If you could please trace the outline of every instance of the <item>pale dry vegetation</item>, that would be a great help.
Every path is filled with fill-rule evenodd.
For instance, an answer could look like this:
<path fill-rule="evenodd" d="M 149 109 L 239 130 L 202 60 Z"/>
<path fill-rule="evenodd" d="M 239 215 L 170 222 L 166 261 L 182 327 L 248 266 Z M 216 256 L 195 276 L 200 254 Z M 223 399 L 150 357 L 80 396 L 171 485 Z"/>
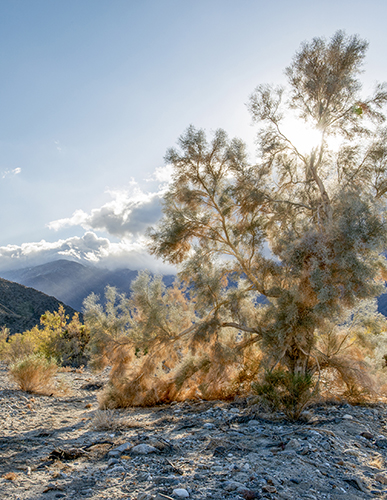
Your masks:
<path fill-rule="evenodd" d="M 152 278 L 146 273 L 142 273 L 132 284 L 132 294 L 130 299 L 117 295 L 114 289 L 107 289 L 105 310 L 97 303 L 96 297 L 90 296 L 85 303 L 85 318 L 92 334 L 90 345 L 93 366 L 98 369 L 111 366 L 110 383 L 100 397 L 101 408 L 111 408 L 131 406 L 147 406 L 159 403 L 200 397 L 206 399 L 227 399 L 245 391 L 257 373 L 261 354 L 255 346 L 243 346 L 243 339 L 226 329 L 215 336 L 210 329 L 197 329 L 196 324 L 197 318 L 195 310 L 196 302 L 188 298 L 189 291 L 181 285 L 166 289 L 160 276 Z"/>
<path fill-rule="evenodd" d="M 211 140 L 192 126 L 179 138 L 178 148 L 167 151 L 166 162 L 174 167 L 173 180 L 163 202 L 164 216 L 157 227 L 149 231 L 151 252 L 178 267 L 182 285 L 166 290 L 160 281 L 142 275 L 134 285 L 131 300 L 115 296 L 111 289 L 105 311 L 92 297 L 86 305 L 86 319 L 91 332 L 92 355 L 96 365 L 112 365 L 110 384 L 100 404 L 107 407 L 146 405 L 187 398 L 227 398 L 250 392 L 252 381 L 258 395 L 278 406 L 295 418 L 320 387 L 330 382 L 340 388 L 338 392 L 357 395 L 374 390 L 374 374 L 384 368 L 386 320 L 376 312 L 372 299 L 382 293 L 387 266 L 383 253 L 387 246 L 386 206 L 387 186 L 387 129 L 383 126 L 387 92 L 386 84 L 378 84 L 372 96 L 363 97 L 359 77 L 368 44 L 358 37 L 337 32 L 329 42 L 319 37 L 303 44 L 286 71 L 288 88 L 259 85 L 250 98 L 249 109 L 255 122 L 259 124 L 257 163 L 250 163 L 244 143 L 239 139 L 229 140 L 224 130 L 217 130 Z M 290 115 L 319 132 L 319 143 L 303 154 L 284 132 L 283 118 Z M 341 142 L 337 149 L 330 148 L 330 136 Z"/>
<path fill-rule="evenodd" d="M 60 378 L 54 379 L 60 365 L 64 366 L 73 365 L 81 367 L 80 363 L 87 360 L 85 349 L 89 338 L 87 329 L 80 322 L 77 313 L 69 322 L 69 318 L 65 313 L 64 307 L 60 306 L 57 312 L 47 312 L 41 317 L 40 324 L 28 331 L 11 335 L 8 329 L 4 328 L 0 331 L 0 360 L 8 364 L 10 378 L 17 384 L 20 389 L 29 392 L 49 395 L 69 393 L 70 389 Z"/>
<path fill-rule="evenodd" d="M 34 393 L 46 395 L 52 395 L 56 390 L 55 376 L 57 372 L 58 367 L 55 361 L 46 358 L 39 354 L 31 354 L 10 365 L 9 370 L 10 377 L 18 386 L 22 390 L 30 393 Z"/>

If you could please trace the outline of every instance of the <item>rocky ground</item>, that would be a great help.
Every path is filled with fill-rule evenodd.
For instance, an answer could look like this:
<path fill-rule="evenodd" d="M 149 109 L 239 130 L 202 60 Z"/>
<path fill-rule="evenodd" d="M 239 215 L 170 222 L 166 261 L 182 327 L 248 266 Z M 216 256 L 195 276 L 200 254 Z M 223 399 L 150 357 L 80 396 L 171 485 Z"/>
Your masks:
<path fill-rule="evenodd" d="M 104 499 L 159 500 L 185 498 L 198 499 L 347 499 L 387 498 L 387 407 L 382 404 L 367 406 L 322 404 L 309 409 L 304 423 L 290 423 L 278 415 L 267 415 L 243 401 L 230 403 L 196 401 L 146 409 L 131 409 L 109 412 L 98 411 L 97 395 L 102 379 L 87 372 L 60 374 L 72 391 L 59 397 L 33 396 L 16 389 L 8 379 L 5 367 L 0 367 L 0 498 L 46 500 L 61 498 L 76 499 Z"/>

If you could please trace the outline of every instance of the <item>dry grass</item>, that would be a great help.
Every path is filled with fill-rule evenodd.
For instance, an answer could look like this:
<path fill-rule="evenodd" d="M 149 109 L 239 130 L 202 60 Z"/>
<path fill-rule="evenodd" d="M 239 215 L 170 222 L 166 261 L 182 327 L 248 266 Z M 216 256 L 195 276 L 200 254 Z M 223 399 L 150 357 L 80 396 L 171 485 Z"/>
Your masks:
<path fill-rule="evenodd" d="M 110 431 L 116 430 L 119 424 L 118 423 L 114 410 L 97 410 L 92 421 L 91 422 L 91 426 L 94 430 L 99 431 L 105 431 L 112 430 Z"/>
<path fill-rule="evenodd" d="M 55 361 L 47 359 L 40 355 L 32 354 L 12 364 L 9 369 L 9 376 L 18 386 L 22 390 L 31 393 L 49 395 L 53 394 L 55 387 L 54 377 L 57 372 L 58 367 Z"/>

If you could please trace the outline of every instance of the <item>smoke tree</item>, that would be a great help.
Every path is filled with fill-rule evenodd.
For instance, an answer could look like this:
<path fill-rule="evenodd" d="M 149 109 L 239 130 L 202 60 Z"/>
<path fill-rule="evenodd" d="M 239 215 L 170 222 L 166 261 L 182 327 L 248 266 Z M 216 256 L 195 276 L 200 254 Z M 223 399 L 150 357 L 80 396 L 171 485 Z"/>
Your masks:
<path fill-rule="evenodd" d="M 196 319 L 192 342 L 211 340 L 215 345 L 223 330 L 234 332 L 238 350 L 256 342 L 264 354 L 266 368 L 281 367 L 293 376 L 307 377 L 334 361 L 334 353 L 321 351 L 322 338 L 362 300 L 374 297 L 382 292 L 387 263 L 382 253 L 386 248 L 385 200 L 387 193 L 387 132 L 384 126 L 383 107 L 387 100 L 387 87 L 379 84 L 369 98 L 362 97 L 359 77 L 368 44 L 358 37 L 338 32 L 328 41 L 320 37 L 303 44 L 285 72 L 288 83 L 286 87 L 258 86 L 251 96 L 248 105 L 254 121 L 259 125 L 257 163 L 249 161 L 245 144 L 239 139 L 229 139 L 223 130 L 217 130 L 209 140 L 203 131 L 190 126 L 179 139 L 178 148 L 167 151 L 166 162 L 174 167 L 173 181 L 164 199 L 164 215 L 158 226 L 150 231 L 152 253 L 179 267 L 181 277 L 188 280 L 196 301 Z M 284 133 L 284 121 L 291 115 L 319 132 L 319 140 L 306 154 Z M 339 146 L 332 148 L 332 137 Z"/>

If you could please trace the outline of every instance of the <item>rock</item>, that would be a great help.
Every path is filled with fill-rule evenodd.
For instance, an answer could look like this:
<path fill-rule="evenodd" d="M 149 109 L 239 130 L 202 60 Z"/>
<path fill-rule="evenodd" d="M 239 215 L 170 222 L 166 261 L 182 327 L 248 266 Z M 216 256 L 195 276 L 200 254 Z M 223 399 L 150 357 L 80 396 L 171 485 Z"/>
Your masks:
<path fill-rule="evenodd" d="M 259 426 L 260 424 L 260 422 L 256 420 L 252 419 L 253 420 L 249 420 L 247 424 L 249 426 L 247 427 L 252 427 L 254 428 Z"/>
<path fill-rule="evenodd" d="M 224 484 L 224 490 L 228 492 L 236 491 L 238 488 L 245 489 L 245 486 L 241 483 L 236 481 L 230 480 L 232 481 L 226 481 Z"/>
<path fill-rule="evenodd" d="M 214 429 L 215 427 L 215 425 L 211 423 L 205 423 L 203 426 L 203 428 L 208 429 Z"/>
<path fill-rule="evenodd" d="M 213 456 L 224 456 L 226 453 L 226 448 L 223 446 L 217 446 L 213 451 Z"/>
<path fill-rule="evenodd" d="M 365 492 L 366 490 L 364 486 L 360 480 L 356 477 L 355 476 L 351 477 L 347 477 L 342 479 L 354 488 L 360 491 Z"/>
<path fill-rule="evenodd" d="M 261 497 L 257 491 L 251 490 L 246 489 L 242 491 L 241 492 L 242 497 L 246 500 L 253 500 L 261 498 Z"/>
<path fill-rule="evenodd" d="M 295 439 L 292 439 L 286 444 L 285 449 L 287 450 L 300 449 L 302 445 L 301 444 L 299 440 Z"/>
<path fill-rule="evenodd" d="M 153 496 L 145 492 L 142 492 L 144 493 L 140 493 L 137 497 L 137 500 L 152 500 Z"/>
<path fill-rule="evenodd" d="M 379 473 L 374 476 L 374 479 L 378 482 L 385 485 L 387 484 L 387 476 L 384 474 Z"/>
<path fill-rule="evenodd" d="M 247 456 L 246 458 L 249 462 L 254 463 L 256 463 L 260 461 L 261 460 L 261 456 L 257 453 L 254 452 L 250 452 Z"/>
<path fill-rule="evenodd" d="M 262 491 L 268 493 L 276 493 L 277 491 L 275 487 L 269 484 L 265 484 L 267 485 L 262 486 Z"/>
<path fill-rule="evenodd" d="M 117 451 L 121 453 L 123 453 L 124 452 L 132 447 L 132 444 L 129 442 L 127 442 L 117 447 L 113 450 L 111 451 Z"/>
<path fill-rule="evenodd" d="M 107 471 L 108 476 L 109 475 L 118 474 L 125 472 L 125 468 L 122 466 L 116 466 L 111 469 Z"/>
<path fill-rule="evenodd" d="M 144 443 L 133 447 L 130 451 L 133 453 L 138 454 L 146 454 L 155 453 L 159 451 L 158 449 L 154 447 Z"/>
<path fill-rule="evenodd" d="M 341 418 L 348 420 L 353 420 L 353 416 L 348 414 L 346 414 Z"/>
<path fill-rule="evenodd" d="M 369 440 L 370 440 L 374 438 L 373 434 L 371 434 L 371 433 L 367 431 L 363 431 L 360 435 Z"/>
<path fill-rule="evenodd" d="M 163 484 L 176 485 L 180 483 L 180 479 L 176 477 L 172 476 L 155 476 L 157 477 L 153 477 L 153 482 L 156 484 Z"/>
<path fill-rule="evenodd" d="M 245 483 L 248 482 L 249 478 L 249 475 L 243 472 L 237 472 L 233 477 L 234 481 L 241 483 Z"/>
<path fill-rule="evenodd" d="M 383 449 L 387 448 L 387 439 L 385 438 L 379 438 L 375 443 L 378 448 L 382 448 Z"/>
<path fill-rule="evenodd" d="M 178 497 L 179 498 L 188 498 L 189 496 L 189 494 L 187 490 L 183 488 L 178 488 L 173 490 L 172 494 Z"/>

